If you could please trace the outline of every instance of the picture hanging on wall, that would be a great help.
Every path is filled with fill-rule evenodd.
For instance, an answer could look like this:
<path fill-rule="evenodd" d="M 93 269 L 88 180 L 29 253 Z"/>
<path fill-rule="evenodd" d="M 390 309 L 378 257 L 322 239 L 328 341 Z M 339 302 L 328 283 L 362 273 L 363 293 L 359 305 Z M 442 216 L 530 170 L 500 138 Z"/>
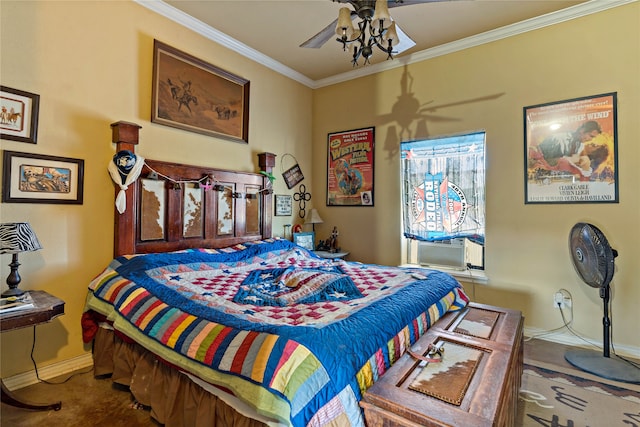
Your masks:
<path fill-rule="evenodd" d="M 0 138 L 14 141 L 37 144 L 37 134 L 39 107 L 39 95 L 11 88 L 4 86 L 0 86 Z"/>
<path fill-rule="evenodd" d="M 327 206 L 374 206 L 374 159 L 375 127 L 365 128 L 328 134 L 327 171 Z"/>
<path fill-rule="evenodd" d="M 614 92 L 524 107 L 525 175 L 525 204 L 546 203 L 619 203 L 618 188 L 617 143 L 617 94 Z"/>
<path fill-rule="evenodd" d="M 249 81 L 154 39 L 152 107 L 151 121 L 160 124 L 211 136 L 215 136 L 243 143 L 248 143 L 249 106 Z"/>
<path fill-rule="evenodd" d="M 3 160 L 3 181 L 2 202 L 9 203 L 40 203 L 63 204 L 83 204 L 83 198 L 84 160 L 10 151 L 4 151 Z"/>
<path fill-rule="evenodd" d="M 301 170 L 296 158 L 292 155 L 286 152 L 281 158 L 281 168 L 283 177 L 288 189 L 292 188 L 303 180 L 304 176 Z M 295 162 L 292 166 L 285 170 L 283 164 L 285 158 L 290 158 Z"/>
<path fill-rule="evenodd" d="M 275 216 L 292 216 L 292 195 L 280 195 L 276 194 L 274 198 L 275 198 Z"/>

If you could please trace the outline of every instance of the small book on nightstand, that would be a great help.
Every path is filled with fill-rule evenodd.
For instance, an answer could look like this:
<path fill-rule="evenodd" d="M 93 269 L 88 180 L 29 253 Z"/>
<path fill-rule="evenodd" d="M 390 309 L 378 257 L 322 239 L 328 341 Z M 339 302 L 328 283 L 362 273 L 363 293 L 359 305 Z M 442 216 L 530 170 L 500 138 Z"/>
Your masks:
<path fill-rule="evenodd" d="M 0 315 L 10 312 L 27 309 L 36 307 L 35 306 L 32 298 L 27 291 L 26 293 L 18 297 L 14 297 L 0 298 Z"/>

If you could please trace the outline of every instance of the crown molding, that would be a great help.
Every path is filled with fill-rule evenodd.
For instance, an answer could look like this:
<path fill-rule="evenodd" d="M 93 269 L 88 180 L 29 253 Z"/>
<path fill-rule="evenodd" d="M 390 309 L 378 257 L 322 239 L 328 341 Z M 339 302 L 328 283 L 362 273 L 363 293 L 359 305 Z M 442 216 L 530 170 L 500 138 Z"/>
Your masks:
<path fill-rule="evenodd" d="M 242 43 L 166 3 L 162 0 L 133 0 L 138 4 L 196 32 L 202 36 L 265 66 L 310 88 L 315 89 L 396 68 L 499 40 L 539 29 L 638 1 L 639 0 L 593 0 L 561 10 L 523 21 L 456 41 L 380 63 L 319 80 L 313 80 L 252 48 Z"/>
<path fill-rule="evenodd" d="M 134 2 L 187 28 L 206 38 L 267 67 L 283 75 L 310 87 L 314 86 L 313 80 L 252 48 L 220 31 L 160 0 L 133 0 Z"/>

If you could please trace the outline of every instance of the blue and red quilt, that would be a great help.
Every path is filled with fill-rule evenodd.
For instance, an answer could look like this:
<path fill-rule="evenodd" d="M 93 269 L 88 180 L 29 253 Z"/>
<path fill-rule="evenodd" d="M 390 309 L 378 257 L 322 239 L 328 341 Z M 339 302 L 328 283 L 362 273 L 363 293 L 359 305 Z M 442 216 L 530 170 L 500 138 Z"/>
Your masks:
<path fill-rule="evenodd" d="M 209 382 L 227 385 L 240 398 L 263 414 L 295 426 L 334 424 L 364 426 L 358 403 L 363 393 L 381 375 L 445 312 L 463 308 L 469 301 L 459 283 L 451 275 L 433 270 L 392 267 L 322 259 L 286 240 L 274 239 L 217 250 L 203 249 L 116 258 L 91 284 L 86 309 L 99 312 L 114 322 L 114 327 L 171 363 Z"/>

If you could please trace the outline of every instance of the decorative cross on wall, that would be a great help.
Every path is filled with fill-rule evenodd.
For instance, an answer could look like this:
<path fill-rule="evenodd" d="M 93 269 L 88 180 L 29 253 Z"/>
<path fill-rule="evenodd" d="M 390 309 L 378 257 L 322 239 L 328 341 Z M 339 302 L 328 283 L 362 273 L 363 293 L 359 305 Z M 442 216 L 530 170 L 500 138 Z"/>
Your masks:
<path fill-rule="evenodd" d="M 308 192 L 306 192 L 306 188 L 304 184 L 299 185 L 299 191 L 293 195 L 294 200 L 299 202 L 299 214 L 298 212 L 300 218 L 305 218 L 306 214 L 305 210 L 306 208 L 306 202 L 311 199 L 311 194 Z"/>

